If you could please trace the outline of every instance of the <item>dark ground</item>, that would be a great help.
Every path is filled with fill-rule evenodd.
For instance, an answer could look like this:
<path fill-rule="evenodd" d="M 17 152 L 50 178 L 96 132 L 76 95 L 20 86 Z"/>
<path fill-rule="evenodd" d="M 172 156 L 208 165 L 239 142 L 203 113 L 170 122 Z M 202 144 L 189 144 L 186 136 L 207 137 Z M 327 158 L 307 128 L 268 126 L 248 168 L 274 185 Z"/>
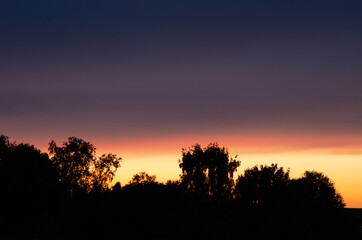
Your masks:
<path fill-rule="evenodd" d="M 243 208 L 234 203 L 227 204 L 222 206 L 214 204 L 196 203 L 191 201 L 175 202 L 149 201 L 131 199 L 116 203 L 100 204 L 98 201 L 96 205 L 90 202 L 79 205 L 75 204 L 61 206 L 57 209 L 42 211 L 18 209 L 12 211 L 6 210 L 2 213 L 0 232 L 1 239 L 148 239 L 285 239 L 362 239 L 360 231 L 362 224 L 362 209 L 335 209 L 331 210 L 321 209 L 249 209 Z"/>

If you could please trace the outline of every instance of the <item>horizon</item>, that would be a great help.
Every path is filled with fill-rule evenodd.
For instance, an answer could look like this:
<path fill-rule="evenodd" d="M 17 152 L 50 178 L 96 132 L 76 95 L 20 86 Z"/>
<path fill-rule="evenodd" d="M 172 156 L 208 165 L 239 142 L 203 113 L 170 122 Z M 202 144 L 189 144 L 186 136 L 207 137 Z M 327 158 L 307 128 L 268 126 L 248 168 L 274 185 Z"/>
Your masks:
<path fill-rule="evenodd" d="M 0 9 L 0 122 L 0 133 L 19 143 L 29 143 L 46 153 L 50 139 L 60 144 L 69 137 L 76 136 L 92 143 L 97 149 L 97 154 L 114 153 L 123 158 L 115 180 L 125 185 L 134 174 L 143 171 L 156 176 L 158 181 L 178 179 L 180 172 L 177 161 L 181 156 L 181 150 L 198 143 L 204 146 L 215 141 L 229 149 L 230 157 L 237 155 L 241 163 L 236 176 L 244 169 L 256 165 L 275 163 L 291 171 L 291 177 L 297 178 L 307 170 L 321 171 L 332 179 L 349 207 L 362 208 L 362 178 L 359 172 L 362 167 L 362 80 L 362 44 L 362 2 L 351 0 L 308 1 L 300 0 L 290 2 L 261 0 L 231 1 L 137 1 L 39 1 L 2 1 Z"/>

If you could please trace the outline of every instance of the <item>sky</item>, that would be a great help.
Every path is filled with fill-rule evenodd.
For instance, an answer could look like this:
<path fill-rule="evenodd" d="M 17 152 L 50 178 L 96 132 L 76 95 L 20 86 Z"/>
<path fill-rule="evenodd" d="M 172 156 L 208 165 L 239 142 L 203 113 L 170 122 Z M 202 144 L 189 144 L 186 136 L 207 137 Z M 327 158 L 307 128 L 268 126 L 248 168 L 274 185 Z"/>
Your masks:
<path fill-rule="evenodd" d="M 142 171 L 157 175 L 157 180 L 178 179 L 180 172 L 177 161 L 181 158 L 181 150 L 199 142 L 203 147 L 212 141 L 228 148 L 231 156 L 237 155 L 241 163 L 238 174 L 244 169 L 255 165 L 276 163 L 285 168 L 290 168 L 292 177 L 300 177 L 305 170 L 322 171 L 333 180 L 349 207 L 362 207 L 362 123 L 362 44 L 362 2 L 346 0 L 293 1 L 261 0 L 238 1 L 234 0 L 132 1 L 47 1 L 3 0 L 0 5 L 0 134 L 6 134 L 12 141 L 32 143 L 46 153 L 50 139 L 60 144 L 72 135 L 94 143 L 98 154 L 115 152 L 124 159 L 115 179 L 125 185 L 135 173 Z"/>

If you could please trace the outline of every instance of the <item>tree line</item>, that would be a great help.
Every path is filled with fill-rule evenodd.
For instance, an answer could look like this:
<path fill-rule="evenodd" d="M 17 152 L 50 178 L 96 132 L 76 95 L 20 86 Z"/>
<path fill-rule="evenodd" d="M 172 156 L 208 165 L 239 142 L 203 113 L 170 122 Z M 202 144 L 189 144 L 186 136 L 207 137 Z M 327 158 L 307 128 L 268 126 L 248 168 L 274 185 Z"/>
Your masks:
<path fill-rule="evenodd" d="M 289 169 L 285 170 L 276 164 L 256 166 L 245 170 L 234 182 L 233 176 L 241 162 L 230 157 L 228 151 L 225 147 L 221 147 L 216 143 L 212 143 L 203 148 L 198 143 L 187 149 L 182 149 L 182 157 L 179 161 L 179 166 L 182 171 L 179 181 L 173 181 L 172 185 L 178 185 L 186 191 L 206 201 L 221 203 L 235 199 L 245 206 L 252 207 L 280 207 L 293 205 L 300 207 L 341 208 L 345 206 L 342 196 L 337 192 L 332 181 L 323 173 L 312 171 L 306 171 L 302 177 L 295 179 L 289 178 Z M 53 141 L 49 142 L 49 154 L 43 153 L 31 144 L 18 144 L 11 142 L 7 136 L 0 135 L 0 178 L 1 190 L 5 196 L 13 195 L 20 199 L 24 196 L 42 196 L 44 200 L 49 193 L 61 194 L 65 197 L 71 198 L 78 195 L 111 191 L 115 189 L 122 190 L 121 184 L 117 182 L 114 186 L 110 185 L 120 164 L 122 159 L 115 154 L 104 154 L 99 157 L 96 156 L 96 149 L 94 145 L 80 138 L 71 137 L 60 146 Z M 124 187 L 128 188 L 139 186 L 144 187 L 148 184 L 156 183 L 156 176 L 151 176 L 144 172 L 135 175 L 131 181 Z M 171 184 L 170 180 L 167 184 Z"/>
<path fill-rule="evenodd" d="M 228 232 L 230 227 L 239 222 L 252 229 L 250 223 L 238 218 L 240 212 L 250 217 L 260 214 L 259 220 L 266 217 L 266 212 L 289 212 L 285 209 L 304 209 L 308 211 L 319 209 L 343 209 L 345 205 L 342 196 L 336 191 L 333 181 L 321 172 L 307 171 L 300 178 L 292 179 L 289 175 L 289 169 L 286 170 L 276 164 L 255 166 L 247 169 L 234 180 L 234 174 L 240 165 L 240 161 L 230 157 L 227 148 L 221 147 L 216 143 L 212 143 L 205 147 L 196 144 L 187 149 L 182 149 L 182 156 L 178 163 L 182 172 L 179 180 L 161 183 L 156 180 L 156 176 L 144 172 L 136 173 L 129 182 L 123 186 L 118 182 L 112 185 L 117 169 L 121 166 L 122 158 L 112 153 L 97 156 L 95 146 L 89 142 L 72 136 L 60 145 L 53 141 L 49 143 L 48 153 L 43 153 L 33 145 L 13 142 L 6 135 L 0 135 L 0 207 L 5 217 L 0 227 L 3 232 L 14 227 L 10 220 L 17 214 L 27 223 L 15 226 L 28 226 L 28 231 L 38 236 L 44 233 L 57 235 L 61 233 L 68 238 L 67 231 L 77 231 L 76 239 L 90 231 L 90 222 L 97 222 L 96 226 L 109 227 L 117 222 L 117 227 L 122 226 L 125 233 L 131 234 L 133 229 L 141 228 L 144 234 L 157 228 L 154 222 L 162 222 L 169 230 L 162 232 L 167 235 L 175 230 L 204 235 L 209 221 L 217 221 L 221 232 Z M 124 217 L 104 224 L 99 219 L 113 219 L 118 214 Z M 41 224 L 31 223 L 35 218 L 47 227 L 38 229 Z M 223 226 L 228 219 L 234 219 L 233 223 Z M 274 214 L 275 218 L 281 220 L 279 216 Z M 173 222 L 164 220 L 173 218 Z M 303 217 L 298 218 L 298 225 Z M 99 229 L 98 234 L 105 233 Z M 54 223 L 48 222 L 49 217 Z M 269 222 L 270 227 L 275 222 Z M 196 226 L 202 224 L 202 228 Z"/>

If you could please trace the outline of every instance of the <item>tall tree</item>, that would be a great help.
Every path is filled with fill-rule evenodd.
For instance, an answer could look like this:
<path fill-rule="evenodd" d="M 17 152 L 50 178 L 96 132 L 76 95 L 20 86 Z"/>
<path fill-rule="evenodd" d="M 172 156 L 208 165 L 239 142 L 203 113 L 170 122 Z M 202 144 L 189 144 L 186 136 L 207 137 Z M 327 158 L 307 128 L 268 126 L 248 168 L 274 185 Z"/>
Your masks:
<path fill-rule="evenodd" d="M 72 195 L 77 192 L 88 192 L 91 190 L 103 190 L 108 188 L 108 185 L 113 178 L 116 170 L 120 165 L 121 158 L 119 158 L 114 154 L 103 155 L 97 159 L 96 154 L 96 149 L 94 145 L 82 139 L 74 137 L 70 137 L 67 142 L 63 142 L 63 146 L 58 146 L 53 140 L 49 144 L 49 151 L 52 157 L 51 158 L 54 164 L 59 170 L 59 177 L 60 181 L 66 184 L 70 194 Z"/>
<path fill-rule="evenodd" d="M 222 201 L 230 197 L 231 197 L 231 192 L 234 184 L 233 175 L 240 163 L 241 162 L 231 158 L 230 159 L 228 151 L 225 147 L 221 147 L 216 143 L 212 143 L 203 149 L 199 144 L 196 144 L 189 149 L 182 149 L 182 159 L 179 161 L 179 165 L 182 170 L 181 180 L 184 185 L 192 192 L 205 196 L 209 196 L 213 200 L 218 201 Z"/>

